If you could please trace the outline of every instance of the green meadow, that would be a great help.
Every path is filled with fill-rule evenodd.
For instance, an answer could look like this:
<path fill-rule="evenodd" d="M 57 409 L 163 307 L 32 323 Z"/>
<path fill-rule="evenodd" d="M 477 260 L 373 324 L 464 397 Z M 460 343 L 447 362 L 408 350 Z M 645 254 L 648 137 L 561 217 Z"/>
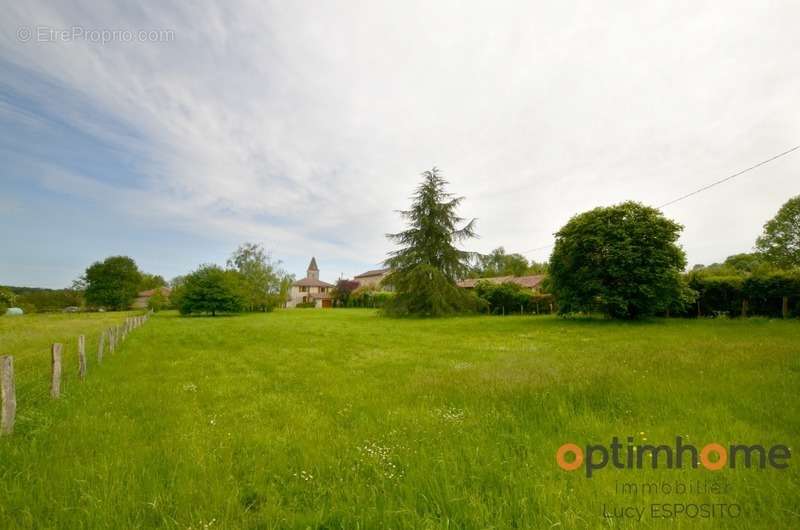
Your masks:
<path fill-rule="evenodd" d="M 211 318 L 158 313 L 99 366 L 94 355 L 98 332 L 123 318 L 122 314 L 31 316 L 0 319 L 0 353 L 16 355 L 18 414 L 15 434 L 0 440 L 0 528 L 352 529 L 665 528 L 800 528 L 800 469 L 793 455 L 787 469 L 649 469 L 599 469 L 588 479 L 584 469 L 568 472 L 557 466 L 554 453 L 563 443 L 610 445 L 611 436 L 634 437 L 636 444 L 674 444 L 676 435 L 699 447 L 711 442 L 799 446 L 800 322 L 772 320 L 657 320 L 637 323 L 545 317 L 469 317 L 434 320 L 392 320 L 368 310 L 294 310 Z M 651 508 L 678 504 L 739 505 L 738 517 L 720 509 L 714 517 L 651 517 Z M 49 342 L 66 342 L 64 395 L 57 402 L 48 399 Z M 75 341 L 78 333 L 87 333 L 90 361 L 87 381 L 76 380 Z M 607 518 L 603 507 L 644 509 L 644 517 Z M 622 483 L 657 483 L 660 491 L 620 492 Z M 692 493 L 664 492 L 663 484 L 705 485 Z"/>

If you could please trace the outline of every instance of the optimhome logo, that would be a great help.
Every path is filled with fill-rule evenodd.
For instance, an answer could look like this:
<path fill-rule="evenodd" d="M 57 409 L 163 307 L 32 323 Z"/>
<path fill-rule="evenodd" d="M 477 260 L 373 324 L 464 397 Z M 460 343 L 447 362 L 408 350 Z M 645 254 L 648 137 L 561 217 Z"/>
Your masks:
<path fill-rule="evenodd" d="M 617 469 L 642 469 L 645 465 L 645 455 L 650 455 L 652 468 L 680 469 L 690 466 L 695 469 L 700 465 L 711 471 L 717 471 L 726 467 L 735 468 L 739 467 L 750 468 L 754 466 L 760 469 L 771 467 L 777 469 L 786 469 L 789 465 L 788 461 L 791 457 L 791 449 L 785 445 L 775 445 L 767 449 L 761 445 L 732 444 L 726 447 L 718 443 L 709 443 L 698 450 L 694 445 L 684 443 L 680 436 L 676 437 L 674 446 L 662 445 L 634 445 L 634 437 L 627 437 L 627 444 L 621 444 L 615 435 L 609 446 L 601 445 L 586 445 L 585 450 L 573 442 L 564 444 L 556 451 L 556 461 L 561 468 L 568 471 L 575 471 L 585 464 L 586 477 L 591 478 L 596 471 L 604 468 L 610 464 Z M 572 455 L 568 462 L 567 455 Z"/>

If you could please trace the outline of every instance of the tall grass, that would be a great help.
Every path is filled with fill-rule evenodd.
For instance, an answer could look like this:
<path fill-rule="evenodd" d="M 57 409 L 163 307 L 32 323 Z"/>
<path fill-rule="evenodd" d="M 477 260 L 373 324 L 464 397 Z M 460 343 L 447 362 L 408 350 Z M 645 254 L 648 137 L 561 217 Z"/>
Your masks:
<path fill-rule="evenodd" d="M 26 410 L 20 395 L 20 414 L 26 415 L 13 437 L 0 440 L 0 528 L 536 528 L 659 527 L 682 528 L 800 528 L 798 467 L 791 461 L 788 470 L 618 470 L 609 466 L 588 479 L 583 472 L 565 472 L 556 466 L 554 452 L 564 442 L 609 444 L 611 436 L 634 436 L 637 442 L 673 444 L 676 434 L 699 446 L 709 442 L 788 443 L 794 450 L 800 426 L 796 397 L 800 382 L 800 325 L 796 322 L 662 320 L 637 324 L 600 321 L 567 321 L 552 317 L 475 317 L 425 321 L 384 319 L 369 310 L 290 311 L 222 318 L 186 318 L 161 313 L 129 337 L 119 353 L 91 370 L 87 382 L 68 385 L 60 402 L 43 401 Z M 653 502 L 720 502 L 741 504 L 746 513 L 737 519 L 610 520 L 602 516 L 603 505 L 648 505 Z M 632 497 L 614 493 L 616 481 L 669 481 L 713 480 L 730 482 L 731 493 Z M 46 320 L 2 322 L 0 342 L 48 359 L 46 348 L 25 348 L 26 337 L 38 337 Z"/>

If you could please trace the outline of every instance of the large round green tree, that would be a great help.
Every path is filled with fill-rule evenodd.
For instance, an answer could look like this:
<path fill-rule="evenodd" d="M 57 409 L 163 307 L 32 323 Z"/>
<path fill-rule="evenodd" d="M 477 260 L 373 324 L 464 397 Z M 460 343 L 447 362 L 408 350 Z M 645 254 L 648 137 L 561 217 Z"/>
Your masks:
<path fill-rule="evenodd" d="M 611 317 L 632 319 L 667 310 L 674 305 L 681 292 L 680 273 L 686 265 L 685 253 L 676 243 L 683 226 L 664 217 L 660 211 L 635 202 L 626 202 L 615 206 L 596 208 L 573 217 L 556 235 L 555 247 L 550 260 L 551 287 L 558 300 L 560 313 L 583 312 L 601 312 Z"/>
<path fill-rule="evenodd" d="M 242 311 L 245 305 L 244 286 L 240 273 L 232 270 L 225 270 L 215 265 L 202 265 L 195 271 L 184 277 L 181 285 L 176 288 L 172 296 L 181 314 L 202 313 L 210 313 L 213 317 L 218 313 L 237 313 Z"/>
<path fill-rule="evenodd" d="M 135 297 L 142 281 L 142 275 L 133 259 L 126 256 L 112 256 L 101 262 L 96 262 L 86 269 L 85 275 L 80 281 L 86 285 L 85 298 L 88 304 L 94 306 L 100 306 L 117 310 L 127 309 Z"/>
<path fill-rule="evenodd" d="M 414 315 L 423 316 L 438 316 L 466 311 L 475 308 L 476 299 L 457 286 L 455 281 L 467 275 L 472 254 L 457 248 L 457 243 L 476 236 L 474 229 L 475 219 L 467 222 L 455 213 L 463 198 L 454 196 L 446 191 L 447 182 L 442 178 L 438 168 L 423 172 L 423 180 L 413 195 L 411 209 L 399 212 L 408 221 L 408 228 L 401 232 L 387 236 L 401 247 L 391 253 L 385 264 L 393 270 L 384 281 L 394 286 L 396 294 L 384 307 L 384 313 L 396 316 Z"/>
<path fill-rule="evenodd" d="M 756 242 L 756 247 L 768 262 L 780 268 L 788 269 L 794 267 L 800 267 L 800 195 L 788 200 L 780 209 L 774 218 L 765 224 L 763 233 Z"/>

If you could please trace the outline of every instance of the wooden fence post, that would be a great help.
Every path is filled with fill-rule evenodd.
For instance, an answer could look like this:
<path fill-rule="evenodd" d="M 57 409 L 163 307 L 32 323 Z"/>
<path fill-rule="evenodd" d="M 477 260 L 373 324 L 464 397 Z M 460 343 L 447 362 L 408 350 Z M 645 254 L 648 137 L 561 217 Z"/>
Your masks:
<path fill-rule="evenodd" d="M 58 343 L 53 343 L 51 351 L 51 365 L 52 369 L 51 388 L 51 398 L 56 399 L 60 397 L 60 396 L 62 365 L 62 344 Z"/>
<path fill-rule="evenodd" d="M 106 331 L 102 331 L 99 338 L 97 355 L 98 365 L 102 362 L 106 337 Z"/>
<path fill-rule="evenodd" d="M 78 340 L 78 374 L 80 379 L 84 380 L 86 376 L 87 364 L 86 365 L 85 342 L 85 335 L 79 335 Z"/>
<path fill-rule="evenodd" d="M 785 319 L 789 317 L 789 297 L 787 296 L 783 296 L 782 299 L 782 317 Z"/>
<path fill-rule="evenodd" d="M 15 387 L 13 365 L 13 357 L 9 355 L 0 357 L 0 393 L 2 404 L 2 410 L 0 414 L 0 435 L 9 435 L 13 433 L 16 409 L 16 402 Z"/>
<path fill-rule="evenodd" d="M 742 299 L 741 316 L 741 317 L 745 318 L 747 317 L 748 309 L 749 304 L 748 299 L 744 298 Z"/>

